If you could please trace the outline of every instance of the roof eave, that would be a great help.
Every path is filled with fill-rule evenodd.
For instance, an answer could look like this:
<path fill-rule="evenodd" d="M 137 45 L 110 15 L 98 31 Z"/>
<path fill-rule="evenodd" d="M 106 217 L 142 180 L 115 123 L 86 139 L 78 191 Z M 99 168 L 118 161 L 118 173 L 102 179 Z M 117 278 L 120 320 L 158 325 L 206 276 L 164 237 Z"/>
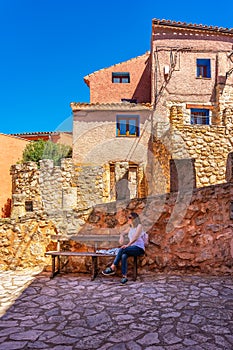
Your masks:
<path fill-rule="evenodd" d="M 233 35 L 233 28 L 230 29 L 221 27 L 214 26 L 210 26 L 199 24 L 195 24 L 183 22 L 178 22 L 169 20 L 161 19 L 163 20 L 157 19 L 153 19 L 152 21 L 152 25 L 167 27 L 182 28 L 180 29 L 196 30 L 207 31 L 211 32 L 220 33 L 226 34 Z"/>
<path fill-rule="evenodd" d="M 72 102 L 70 105 L 73 112 L 77 112 L 82 110 L 89 111 L 111 111 L 116 110 L 121 111 L 126 110 L 130 111 L 135 110 L 133 111 L 140 110 L 151 110 L 152 108 L 151 104 L 149 103 L 143 103 L 139 104 L 133 103 L 124 102 L 118 103 L 82 103 Z"/>

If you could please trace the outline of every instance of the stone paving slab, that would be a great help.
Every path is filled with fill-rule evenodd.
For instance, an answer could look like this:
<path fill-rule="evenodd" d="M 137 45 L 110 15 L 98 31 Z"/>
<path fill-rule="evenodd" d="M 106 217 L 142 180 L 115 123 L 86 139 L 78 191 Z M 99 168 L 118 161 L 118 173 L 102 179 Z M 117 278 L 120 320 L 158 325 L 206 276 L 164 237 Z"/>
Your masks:
<path fill-rule="evenodd" d="M 210 350 L 222 349 L 227 350 L 233 350 L 233 276 L 181 275 L 171 275 L 159 274 L 140 276 L 136 282 L 130 281 L 125 285 L 121 287 L 119 277 L 110 277 L 98 276 L 94 281 L 90 281 L 89 275 L 63 274 L 57 276 L 51 280 L 48 273 L 30 271 L 14 272 L 0 272 L 0 309 L 2 316 L 0 320 L 0 350 L 29 349 L 41 349 L 68 350 L 82 349 L 115 350 L 138 350 L 142 349 L 153 350 L 178 350 L 182 349 L 197 350 L 205 349 Z"/>

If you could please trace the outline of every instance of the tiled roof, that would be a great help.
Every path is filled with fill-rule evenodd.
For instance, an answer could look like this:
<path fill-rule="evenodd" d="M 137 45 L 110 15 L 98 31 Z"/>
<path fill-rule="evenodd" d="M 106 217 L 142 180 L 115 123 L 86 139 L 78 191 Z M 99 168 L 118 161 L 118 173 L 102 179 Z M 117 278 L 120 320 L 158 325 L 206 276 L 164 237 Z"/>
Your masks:
<path fill-rule="evenodd" d="M 48 135 L 56 133 L 57 132 L 49 132 L 45 131 L 47 132 L 28 132 L 20 133 L 16 133 L 10 134 L 16 136 L 25 135 L 29 135 L 27 136 L 34 135 Z"/>
<path fill-rule="evenodd" d="M 88 75 L 87 74 L 84 78 L 85 83 L 88 85 L 89 83 L 89 78 L 93 75 L 100 72 L 101 71 L 115 67 L 118 65 L 122 64 L 122 62 L 118 63 L 117 63 L 111 66 L 104 68 L 101 69 L 93 72 Z M 142 55 L 137 56 L 125 61 L 124 62 L 124 63 L 129 62 L 133 60 L 137 59 L 144 56 L 148 56 L 149 58 L 150 52 L 151 51 L 148 51 Z"/>
<path fill-rule="evenodd" d="M 168 26 L 175 27 L 192 29 L 196 29 L 208 31 L 224 33 L 233 34 L 233 28 L 230 29 L 222 27 L 214 26 L 210 26 L 199 24 L 195 24 L 183 22 L 176 22 L 176 21 L 161 19 L 163 20 L 157 19 L 153 19 L 152 22 L 152 24 L 164 26 Z"/>
<path fill-rule="evenodd" d="M 144 110 L 148 110 L 152 109 L 152 105 L 149 103 L 131 103 L 127 102 L 113 103 L 80 103 L 72 102 L 70 105 L 72 109 L 72 111 L 87 110 L 93 111 L 94 110 Z"/>
<path fill-rule="evenodd" d="M 48 135 L 56 135 L 62 133 L 70 133 L 72 132 L 67 132 L 63 131 L 65 132 L 50 131 L 47 131 L 43 132 L 32 132 L 18 133 L 14 133 L 9 135 L 18 136 L 23 136 L 23 135 L 28 136 L 39 135 L 37 136 Z"/>

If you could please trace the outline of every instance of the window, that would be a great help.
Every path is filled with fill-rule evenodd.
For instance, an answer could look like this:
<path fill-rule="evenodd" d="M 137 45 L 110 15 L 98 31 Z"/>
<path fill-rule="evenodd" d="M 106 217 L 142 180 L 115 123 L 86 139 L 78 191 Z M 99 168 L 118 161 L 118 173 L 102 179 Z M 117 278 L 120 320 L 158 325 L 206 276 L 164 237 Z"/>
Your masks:
<path fill-rule="evenodd" d="M 26 200 L 25 203 L 25 208 L 26 212 L 32 212 L 33 210 L 33 201 L 29 200 Z"/>
<path fill-rule="evenodd" d="M 196 125 L 208 125 L 210 124 L 209 109 L 196 109 L 192 108 L 191 111 L 191 124 Z"/>
<path fill-rule="evenodd" d="M 197 77 L 202 78 L 211 78 L 211 72 L 210 59 L 197 59 Z"/>
<path fill-rule="evenodd" d="M 112 83 L 130 83 L 130 74 L 127 72 L 113 72 L 112 75 Z"/>
<path fill-rule="evenodd" d="M 139 135 L 139 116 L 137 115 L 119 115 L 117 116 L 116 125 L 116 136 L 133 136 L 138 137 Z"/>

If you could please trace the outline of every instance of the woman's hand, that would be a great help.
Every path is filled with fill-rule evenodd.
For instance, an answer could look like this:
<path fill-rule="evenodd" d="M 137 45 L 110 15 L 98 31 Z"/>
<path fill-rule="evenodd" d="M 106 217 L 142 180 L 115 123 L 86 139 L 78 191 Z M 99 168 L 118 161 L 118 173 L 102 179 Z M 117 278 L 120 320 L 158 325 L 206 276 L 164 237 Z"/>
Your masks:
<path fill-rule="evenodd" d="M 123 247 L 125 248 L 129 246 L 130 245 L 123 245 L 124 241 L 124 236 L 129 233 L 130 227 L 128 227 L 125 231 L 121 232 L 120 233 L 119 244 L 122 245 L 121 248 Z"/>
<path fill-rule="evenodd" d="M 127 245 L 123 245 L 120 247 L 124 249 L 130 246 L 128 245 L 130 244 L 125 244 Z"/>

